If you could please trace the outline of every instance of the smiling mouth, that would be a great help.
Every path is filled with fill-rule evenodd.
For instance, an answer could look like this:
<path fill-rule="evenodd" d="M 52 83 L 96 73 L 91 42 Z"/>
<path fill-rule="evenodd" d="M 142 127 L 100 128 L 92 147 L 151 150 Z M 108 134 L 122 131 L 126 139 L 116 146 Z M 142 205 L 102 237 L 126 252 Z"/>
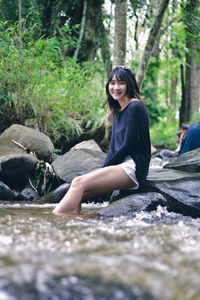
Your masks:
<path fill-rule="evenodd" d="M 120 93 L 122 92 L 113 92 L 113 95 L 117 95 L 117 96 L 122 94 Z"/>

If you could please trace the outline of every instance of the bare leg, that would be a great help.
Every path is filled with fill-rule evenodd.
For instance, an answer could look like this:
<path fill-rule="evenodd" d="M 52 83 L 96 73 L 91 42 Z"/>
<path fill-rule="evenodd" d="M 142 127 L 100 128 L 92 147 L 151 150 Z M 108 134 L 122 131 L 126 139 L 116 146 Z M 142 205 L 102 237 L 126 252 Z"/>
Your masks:
<path fill-rule="evenodd" d="M 81 209 L 81 202 L 84 198 L 89 197 L 103 193 L 109 192 L 118 189 L 126 189 L 134 187 L 136 185 L 129 177 L 121 167 L 117 166 L 110 166 L 103 168 L 75 178 L 72 180 L 71 187 L 63 198 L 53 211 L 53 213 L 79 213 Z"/>

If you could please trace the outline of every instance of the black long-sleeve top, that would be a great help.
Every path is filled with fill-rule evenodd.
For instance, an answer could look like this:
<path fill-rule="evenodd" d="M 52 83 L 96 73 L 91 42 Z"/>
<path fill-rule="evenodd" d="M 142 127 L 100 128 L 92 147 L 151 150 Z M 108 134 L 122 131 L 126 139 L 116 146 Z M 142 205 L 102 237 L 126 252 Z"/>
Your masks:
<path fill-rule="evenodd" d="M 136 100 L 129 103 L 122 111 L 118 111 L 114 117 L 112 131 L 110 146 L 109 150 L 104 163 L 103 167 L 122 163 L 127 156 L 130 155 L 134 161 L 136 165 L 136 176 L 139 183 L 143 184 L 148 174 L 149 164 L 151 156 L 151 151 L 149 129 L 149 119 L 145 105 L 139 100 Z"/>

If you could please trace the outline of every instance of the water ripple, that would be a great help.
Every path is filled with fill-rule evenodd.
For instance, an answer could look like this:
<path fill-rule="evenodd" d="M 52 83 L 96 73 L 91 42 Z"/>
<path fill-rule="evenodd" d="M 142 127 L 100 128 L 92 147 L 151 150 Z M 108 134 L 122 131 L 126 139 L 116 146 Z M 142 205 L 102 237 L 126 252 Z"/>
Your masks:
<path fill-rule="evenodd" d="M 200 272 L 200 219 L 194 219 L 169 212 L 165 208 L 159 207 L 155 212 L 145 212 L 137 213 L 134 218 L 121 217 L 117 218 L 90 217 L 82 219 L 64 216 L 60 217 L 51 214 L 54 205 L 0 205 L 0 299 L 4 300 L 31 299 L 132 299 L 192 300 L 200 300 L 199 276 Z M 90 215 L 103 206 L 108 205 L 104 203 L 100 205 L 90 204 L 84 206 L 84 210 Z"/>

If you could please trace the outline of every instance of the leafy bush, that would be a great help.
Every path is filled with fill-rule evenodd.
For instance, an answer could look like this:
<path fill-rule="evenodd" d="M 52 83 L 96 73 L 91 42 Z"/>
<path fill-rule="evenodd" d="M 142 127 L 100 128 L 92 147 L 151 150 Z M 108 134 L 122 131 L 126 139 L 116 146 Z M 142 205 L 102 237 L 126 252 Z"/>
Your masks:
<path fill-rule="evenodd" d="M 104 97 L 101 93 L 101 86 L 99 86 L 99 80 L 96 73 L 96 67 L 86 63 L 81 65 L 68 58 L 65 62 L 65 68 L 60 68 L 53 71 L 43 78 L 43 82 L 36 85 L 34 93 L 34 101 L 36 105 L 36 113 L 39 124 L 47 126 L 42 130 L 57 138 L 63 135 L 67 136 L 70 135 L 79 135 L 84 128 L 89 127 L 93 128 L 100 124 L 103 120 L 104 112 L 103 108 Z"/>
<path fill-rule="evenodd" d="M 80 64 L 69 58 L 64 58 L 61 54 L 61 42 L 57 38 L 32 40 L 32 31 L 24 29 L 20 35 L 17 26 L 6 28 L 5 24 L 1 23 L 0 33 L 1 49 L 0 58 L 1 62 L 0 67 L 0 112 L 1 116 L 0 127 L 1 131 L 13 123 L 25 124 L 27 119 L 34 119 L 42 131 L 51 137 L 54 141 L 60 138 L 64 135 L 70 139 L 72 135 L 79 135 L 84 128 L 93 128 L 102 123 L 105 112 L 104 113 L 103 105 L 105 97 L 102 92 L 101 79 L 101 67 L 97 64 L 92 65 L 88 63 L 84 63 Z"/>

